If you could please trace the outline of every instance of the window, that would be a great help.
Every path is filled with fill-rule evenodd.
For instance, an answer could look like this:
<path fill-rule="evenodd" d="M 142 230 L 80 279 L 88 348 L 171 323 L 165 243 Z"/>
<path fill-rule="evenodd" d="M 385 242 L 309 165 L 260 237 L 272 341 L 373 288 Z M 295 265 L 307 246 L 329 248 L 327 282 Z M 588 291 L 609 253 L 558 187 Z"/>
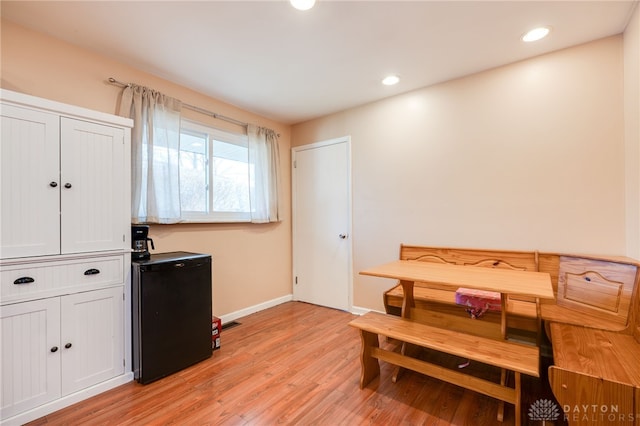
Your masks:
<path fill-rule="evenodd" d="M 252 175 L 248 158 L 248 141 L 246 135 L 223 131 L 188 121 L 182 120 L 180 139 L 179 173 L 180 177 L 180 196 L 183 220 L 190 222 L 237 222 L 250 220 L 250 175 Z"/>

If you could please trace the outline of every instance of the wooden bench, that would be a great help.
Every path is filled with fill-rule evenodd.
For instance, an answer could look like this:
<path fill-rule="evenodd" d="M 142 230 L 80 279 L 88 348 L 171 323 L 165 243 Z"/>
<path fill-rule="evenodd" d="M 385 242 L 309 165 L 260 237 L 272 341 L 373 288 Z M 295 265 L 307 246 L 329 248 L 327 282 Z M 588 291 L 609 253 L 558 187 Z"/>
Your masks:
<path fill-rule="evenodd" d="M 359 387 L 363 388 L 380 374 L 379 359 L 483 394 L 514 405 L 516 425 L 520 425 L 521 409 L 521 373 L 539 378 L 539 349 L 534 346 L 487 338 L 431 326 L 419 322 L 385 314 L 370 312 L 350 322 L 350 325 L 360 330 L 362 345 L 360 357 L 362 367 Z M 406 355 L 380 348 L 378 336 L 384 336 L 424 348 L 435 350 L 497 367 L 514 373 L 514 388 L 507 386 L 504 374 L 500 384 L 456 371 Z"/>
<path fill-rule="evenodd" d="M 541 305 L 541 312 L 545 322 L 545 328 L 552 344 L 554 365 L 550 366 L 548 372 L 551 389 L 562 408 L 567 421 L 572 425 L 640 425 L 640 293 L 638 287 L 638 266 L 634 260 L 622 258 L 559 256 L 555 259 L 549 254 L 549 264 L 558 263 L 557 294 L 557 304 Z"/>
<path fill-rule="evenodd" d="M 399 259 L 473 266 L 543 271 L 550 274 L 556 301 L 541 300 L 537 306 L 534 300 L 509 298 L 506 311 L 510 314 L 508 326 L 519 329 L 533 330 L 536 314 L 541 318 L 552 347 L 553 364 L 548 371 L 550 385 L 562 411 L 569 410 L 565 415 L 571 425 L 624 424 L 640 426 L 640 263 L 636 260 L 623 257 L 580 255 L 553 253 L 429 247 L 401 245 Z M 489 313 L 470 328 L 463 310 L 455 304 L 455 294 L 449 290 L 421 287 L 417 282 L 414 287 L 415 311 L 424 313 L 411 315 L 422 322 L 459 331 L 474 332 L 485 338 L 496 338 L 493 323 L 497 322 L 497 314 Z M 403 295 L 401 286 L 396 286 L 383 294 L 386 313 L 399 315 Z M 613 423 L 607 419 L 593 419 L 602 413 L 584 412 L 595 406 L 599 409 L 615 409 L 618 416 Z"/>
<path fill-rule="evenodd" d="M 553 341 L 554 365 L 549 367 L 548 376 L 552 390 L 564 412 L 569 424 L 589 424 L 640 425 L 640 347 L 640 343 L 631 335 L 615 332 L 553 322 L 550 327 Z"/>
<path fill-rule="evenodd" d="M 527 271 L 538 271 L 537 252 L 527 252 L 431 247 L 401 244 L 399 259 L 417 261 Z M 501 314 L 496 312 L 486 312 L 480 320 L 469 324 L 469 317 L 464 308 L 456 304 L 455 291 L 423 286 L 417 283 L 414 287 L 414 297 L 416 308 L 437 314 L 430 319 L 430 323 L 446 323 L 446 327 L 469 332 L 492 338 L 496 325 L 501 323 Z M 538 306 L 535 299 L 510 296 L 507 301 L 508 325 L 512 336 L 529 341 L 539 342 L 541 327 L 538 317 Z M 399 284 L 384 293 L 383 298 L 385 310 L 388 314 L 400 315 L 403 297 L 403 287 Z"/>

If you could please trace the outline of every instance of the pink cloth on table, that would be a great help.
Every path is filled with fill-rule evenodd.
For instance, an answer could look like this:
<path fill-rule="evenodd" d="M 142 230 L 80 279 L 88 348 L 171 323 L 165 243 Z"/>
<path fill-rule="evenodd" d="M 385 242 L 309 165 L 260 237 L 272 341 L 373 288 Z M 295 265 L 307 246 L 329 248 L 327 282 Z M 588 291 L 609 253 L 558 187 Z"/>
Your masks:
<path fill-rule="evenodd" d="M 488 291 L 463 288 L 458 288 L 455 296 L 456 304 L 464 306 L 471 317 L 471 318 L 478 319 L 488 311 L 501 311 L 501 293 Z"/>

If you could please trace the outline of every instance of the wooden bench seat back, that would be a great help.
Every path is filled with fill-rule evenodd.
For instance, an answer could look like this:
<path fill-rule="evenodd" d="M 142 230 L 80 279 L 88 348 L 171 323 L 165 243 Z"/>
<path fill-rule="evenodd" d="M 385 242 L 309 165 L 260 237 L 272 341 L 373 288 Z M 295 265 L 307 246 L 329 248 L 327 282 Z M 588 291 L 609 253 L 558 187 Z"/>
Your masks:
<path fill-rule="evenodd" d="M 538 260 L 538 267 L 540 272 L 544 272 L 549 273 L 551 280 L 554 292 L 557 293 L 558 274 L 559 272 L 560 255 L 556 254 L 543 253 L 539 253 Z M 548 301 L 542 300 L 541 303 L 555 303 L 555 301 Z"/>
<path fill-rule="evenodd" d="M 400 259 L 405 260 L 518 270 L 529 270 L 549 273 L 557 300 L 540 300 L 541 317 L 547 322 L 558 322 L 616 331 L 623 331 L 634 336 L 640 343 L 640 292 L 636 283 L 640 280 L 636 260 L 622 257 L 577 256 L 554 253 L 541 253 L 535 252 L 419 246 L 400 244 Z M 394 288 L 384 294 L 384 303 L 388 313 L 399 314 L 399 309 L 396 305 L 401 301 L 401 288 Z M 430 285 L 425 301 L 448 303 L 453 296 L 447 296 L 446 300 L 432 297 L 438 286 Z M 509 296 L 508 301 L 530 302 L 532 307 L 539 305 L 535 300 Z M 420 283 L 415 283 L 416 307 L 420 307 Z"/>
<path fill-rule="evenodd" d="M 629 317 L 637 269 L 635 265 L 565 256 L 560 256 L 556 305 L 590 315 L 605 323 L 616 325 L 622 328 L 627 326 Z"/>
<path fill-rule="evenodd" d="M 538 271 L 538 256 L 537 252 L 473 249 L 455 248 L 431 247 L 407 245 L 401 244 L 400 251 L 400 260 L 410 260 L 460 265 L 465 266 L 472 266 L 527 271 Z M 524 297 L 511 297 L 517 300 L 522 300 L 531 302 L 535 302 L 535 299 Z"/>
<path fill-rule="evenodd" d="M 523 252 L 491 250 L 471 249 L 447 248 L 416 246 L 406 245 L 402 244 L 400 248 L 400 260 L 411 260 L 469 266 L 474 266 L 520 270 L 537 271 L 537 253 L 533 252 Z"/>

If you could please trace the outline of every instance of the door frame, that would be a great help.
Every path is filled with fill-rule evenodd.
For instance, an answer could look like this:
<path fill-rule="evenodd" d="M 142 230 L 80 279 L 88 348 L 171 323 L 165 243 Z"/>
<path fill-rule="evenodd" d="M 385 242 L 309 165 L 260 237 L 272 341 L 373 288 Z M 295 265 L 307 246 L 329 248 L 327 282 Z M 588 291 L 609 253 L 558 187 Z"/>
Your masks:
<path fill-rule="evenodd" d="M 347 284 L 347 304 L 349 312 L 353 312 L 353 245 L 352 220 L 353 216 L 352 193 L 352 162 L 351 139 L 350 135 L 344 136 L 299 146 L 291 147 L 291 154 L 292 199 L 292 292 L 293 300 L 298 300 L 296 293 L 297 259 L 297 249 L 296 245 L 297 239 L 296 231 L 297 227 L 296 197 L 297 191 L 297 181 L 295 168 L 296 164 L 296 156 L 298 152 L 306 150 L 320 148 L 341 143 L 346 143 L 347 153 L 347 210 L 347 231 L 348 235 L 347 248 L 347 267 L 348 271 Z"/>

